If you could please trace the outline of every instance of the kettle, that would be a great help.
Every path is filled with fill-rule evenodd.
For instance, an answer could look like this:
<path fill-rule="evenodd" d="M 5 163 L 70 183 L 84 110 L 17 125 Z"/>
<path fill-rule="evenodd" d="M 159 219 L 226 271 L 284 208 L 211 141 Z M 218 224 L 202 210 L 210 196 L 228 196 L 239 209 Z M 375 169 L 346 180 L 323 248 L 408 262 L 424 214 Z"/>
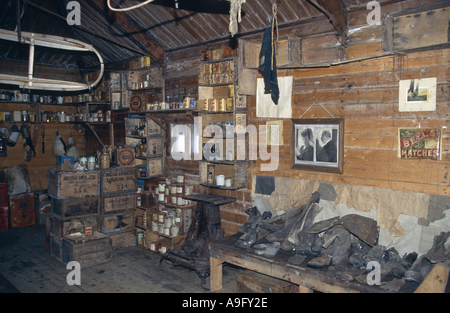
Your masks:
<path fill-rule="evenodd" d="M 8 134 L 6 137 L 7 143 L 8 146 L 13 147 L 15 146 L 19 136 L 21 132 L 18 126 L 13 122 L 7 128 L 9 133 Z"/>

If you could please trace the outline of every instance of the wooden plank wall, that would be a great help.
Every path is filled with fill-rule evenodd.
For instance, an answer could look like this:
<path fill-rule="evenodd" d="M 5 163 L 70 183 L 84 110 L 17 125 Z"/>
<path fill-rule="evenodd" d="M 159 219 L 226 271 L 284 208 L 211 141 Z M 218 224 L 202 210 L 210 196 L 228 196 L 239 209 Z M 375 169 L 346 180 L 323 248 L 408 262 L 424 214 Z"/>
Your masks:
<path fill-rule="evenodd" d="M 0 158 L 0 167 L 13 166 L 24 164 L 27 166 L 31 185 L 33 191 L 48 189 L 48 169 L 56 167 L 56 159 L 52 153 L 55 132 L 59 132 L 66 144 L 71 133 L 81 156 L 86 154 L 85 135 L 85 128 L 80 124 L 42 123 L 45 129 L 45 134 L 44 138 L 45 144 L 45 154 L 42 154 L 42 137 L 39 132 L 37 142 L 35 146 L 36 156 L 32 158 L 30 162 L 24 161 L 22 153 L 23 149 L 23 139 L 21 135 L 14 147 L 7 147 L 7 157 Z M 28 104 L 18 103 L 11 103 L 9 104 L 2 104 L 1 109 L 6 111 L 21 110 L 28 110 L 31 115 L 34 111 L 28 107 Z M 41 111 L 63 111 L 69 113 L 75 113 L 76 108 L 68 106 L 48 105 L 41 105 Z M 37 124 L 30 124 L 30 130 L 33 137 L 34 128 Z M 21 122 L 15 122 L 20 128 Z"/>
<path fill-rule="evenodd" d="M 221 208 L 222 225 L 227 235 L 236 233 L 238 227 L 247 221 L 245 210 L 253 205 L 250 195 L 251 179 L 254 175 L 260 175 L 306 179 L 387 188 L 448 196 L 450 151 L 449 136 L 445 128 L 443 134 L 443 161 L 423 160 L 398 160 L 397 155 L 398 127 L 449 127 L 450 88 L 448 83 L 450 76 L 450 48 L 412 53 L 403 56 L 369 60 L 324 68 L 301 68 L 278 70 L 278 76 L 293 76 L 292 118 L 300 118 L 314 101 L 321 103 L 335 118 L 345 118 L 344 159 L 344 173 L 340 175 L 318 172 L 290 170 L 290 146 L 289 119 L 283 119 L 283 144 L 280 148 L 279 168 L 273 172 L 261 172 L 260 165 L 265 162 L 259 159 L 250 165 L 250 183 L 248 189 L 235 192 L 224 191 L 198 186 L 194 191 L 236 197 L 239 201 Z M 342 60 L 376 55 L 382 53 L 382 25 L 367 25 L 367 14 L 371 12 L 362 7 L 348 11 L 348 39 L 344 50 L 331 24 L 325 19 L 291 28 L 280 29 L 280 36 L 293 36 L 302 37 L 302 49 L 303 63 L 333 62 Z M 196 96 L 197 75 L 201 52 L 206 47 L 197 47 L 169 53 L 166 71 L 166 92 L 173 97 L 187 95 Z M 437 76 L 437 110 L 433 112 L 418 112 L 404 113 L 398 111 L 398 88 L 399 80 Z M 189 172 L 188 181 L 198 183 L 198 163 L 194 161 L 175 161 L 166 156 L 165 175 L 172 176 L 179 172 Z M 413 0 L 382 6 L 382 15 L 436 2 L 431 0 Z M 264 125 L 268 119 L 256 117 L 256 97 L 249 97 L 249 124 Z M 302 118 L 330 118 L 329 114 L 319 105 L 314 105 Z M 211 50 L 221 46 L 228 46 L 230 41 L 211 46 Z M 251 40 L 261 39 L 262 34 L 243 39 Z"/>

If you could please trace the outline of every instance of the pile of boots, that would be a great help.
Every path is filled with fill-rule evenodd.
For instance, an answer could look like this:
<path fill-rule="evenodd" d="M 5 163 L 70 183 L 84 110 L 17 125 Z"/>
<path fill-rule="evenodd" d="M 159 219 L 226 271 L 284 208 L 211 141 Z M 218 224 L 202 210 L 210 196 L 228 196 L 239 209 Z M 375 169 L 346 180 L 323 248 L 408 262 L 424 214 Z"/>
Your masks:
<path fill-rule="evenodd" d="M 437 263 L 442 263 L 450 267 L 450 246 L 446 245 L 447 240 L 450 236 L 450 232 L 441 232 L 440 235 L 435 235 L 432 248 L 425 254 L 420 257 L 414 262 L 409 270 L 405 274 L 405 279 L 408 281 L 418 282 L 422 282 L 425 278 L 431 271 Z"/>

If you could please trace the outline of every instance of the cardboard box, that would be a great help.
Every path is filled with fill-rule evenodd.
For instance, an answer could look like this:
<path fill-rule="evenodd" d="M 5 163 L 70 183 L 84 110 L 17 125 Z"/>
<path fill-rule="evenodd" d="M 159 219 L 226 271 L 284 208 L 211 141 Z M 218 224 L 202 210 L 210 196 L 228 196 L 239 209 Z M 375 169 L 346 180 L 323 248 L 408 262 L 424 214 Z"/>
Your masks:
<path fill-rule="evenodd" d="M 9 204 L 10 212 L 10 222 L 11 228 L 16 228 L 35 225 L 36 219 L 35 221 L 34 198 L 34 193 L 26 193 L 28 194 L 11 195 L 9 198 L 10 206 Z"/>
<path fill-rule="evenodd" d="M 74 157 L 68 156 L 59 156 L 61 157 L 56 157 L 56 169 L 59 170 L 73 170 L 74 168 Z"/>

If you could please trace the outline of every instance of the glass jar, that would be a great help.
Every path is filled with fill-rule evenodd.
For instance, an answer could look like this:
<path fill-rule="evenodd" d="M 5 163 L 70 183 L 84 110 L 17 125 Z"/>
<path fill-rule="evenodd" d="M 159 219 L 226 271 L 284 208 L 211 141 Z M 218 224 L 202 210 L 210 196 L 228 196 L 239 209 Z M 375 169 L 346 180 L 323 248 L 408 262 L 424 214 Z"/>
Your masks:
<path fill-rule="evenodd" d="M 101 155 L 100 156 L 100 168 L 105 169 L 106 169 L 110 167 L 110 156 L 108 152 L 109 151 L 103 150 Z"/>

